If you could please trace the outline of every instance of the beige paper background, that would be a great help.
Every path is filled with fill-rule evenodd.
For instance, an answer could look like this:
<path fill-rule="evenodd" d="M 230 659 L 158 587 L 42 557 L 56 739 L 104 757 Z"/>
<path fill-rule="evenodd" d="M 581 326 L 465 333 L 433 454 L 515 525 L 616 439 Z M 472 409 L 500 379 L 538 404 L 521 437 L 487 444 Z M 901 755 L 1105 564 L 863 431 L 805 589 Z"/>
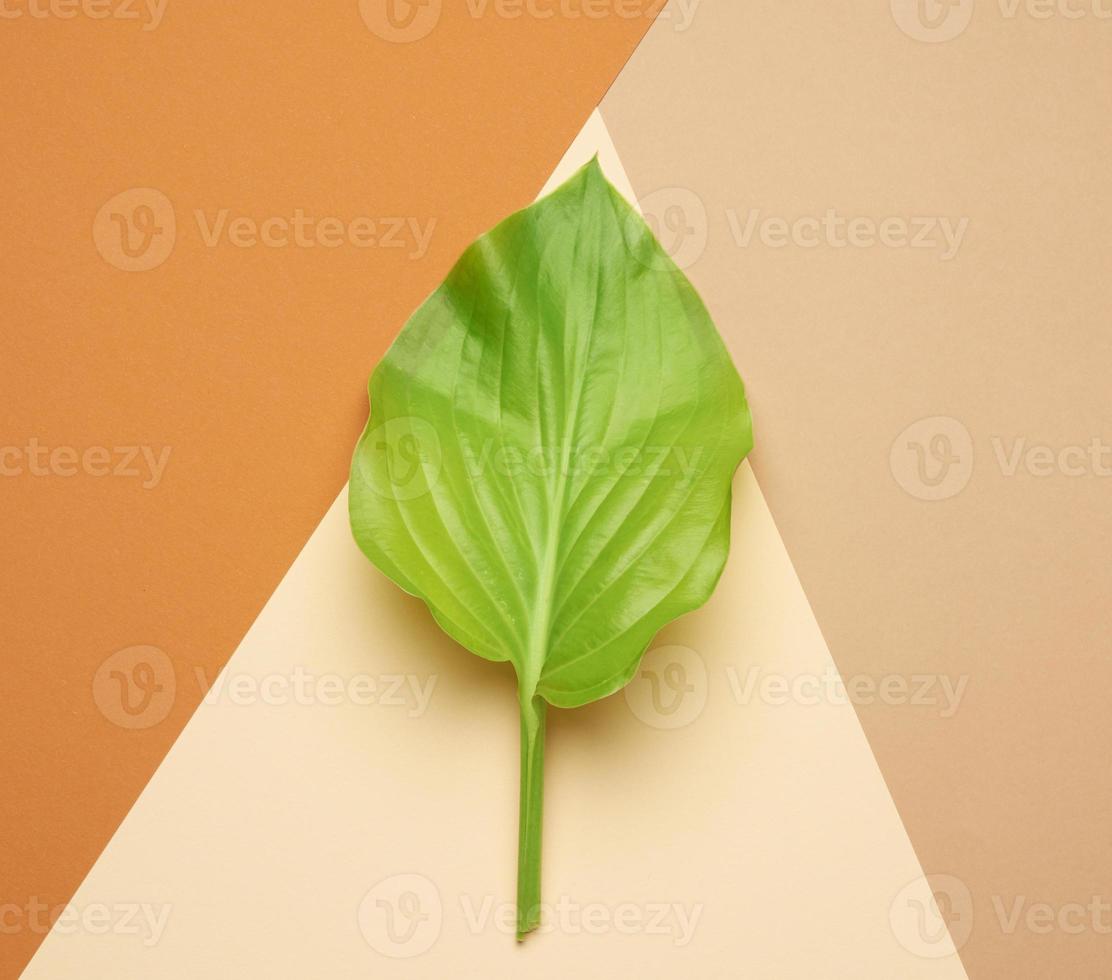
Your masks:
<path fill-rule="evenodd" d="M 947 719 L 931 706 L 861 704 L 859 716 L 917 851 L 927 870 L 956 875 L 973 895 L 976 926 L 962 955 L 972 977 L 1104 979 L 1112 973 L 1112 772 L 1110 765 L 1112 477 L 1075 470 L 1094 437 L 1112 447 L 1112 278 L 1108 274 L 1112 212 L 1107 170 L 1112 151 L 1112 9 L 1105 3 L 861 3 L 703 3 L 688 32 L 651 31 L 601 107 L 639 196 L 650 211 L 686 204 L 688 270 L 746 374 L 759 438 L 752 463 L 834 656 L 843 673 L 906 677 L 922 673 L 969 682 L 960 710 Z M 767 246 L 756 236 L 741 248 L 731 233 L 727 210 L 792 222 L 833 209 L 844 218 L 945 217 L 970 224 L 956 256 L 937 248 Z M 1051 448 L 1049 470 L 1043 452 L 1008 475 L 1015 449 Z M 932 489 L 916 477 L 920 450 L 941 486 Z M 937 31 L 918 20 L 917 9 L 940 15 Z M 935 445 L 957 460 L 944 469 Z"/>
<path fill-rule="evenodd" d="M 966 976 L 931 906 L 931 894 L 851 707 L 837 701 L 737 701 L 729 677 L 743 686 L 751 670 L 786 679 L 829 675 L 833 664 L 748 464 L 736 481 L 732 553 L 719 589 L 706 607 L 664 630 L 644 666 L 659 676 L 676 659 L 692 688 L 672 715 L 652 710 L 651 682 L 642 676 L 627 693 L 574 712 L 553 712 L 548 753 L 544 890 L 548 902 L 599 903 L 603 926 L 545 931 L 519 946 L 490 920 L 475 928 L 468 918 L 513 901 L 517 778 L 517 717 L 511 673 L 466 654 L 441 635 L 420 603 L 399 592 L 358 553 L 347 528 L 346 491 L 331 508 L 227 666 L 216 698 L 202 704 L 74 898 L 75 908 L 143 902 L 169 907 L 168 926 L 153 946 L 133 935 L 52 932 L 25 973 L 27 980 L 224 976 L 461 976 L 815 977 L 878 980 Z M 234 703 L 242 679 L 290 678 L 299 667 L 309 674 L 437 677 L 426 712 L 404 705 Z M 698 916 L 689 942 L 616 924 L 615 915 L 649 916 L 659 902 Z M 628 183 L 596 115 L 556 173 L 561 179 L 598 148 L 606 172 L 628 193 Z M 408 942 L 391 941 L 385 924 L 406 891 L 416 896 L 426 919 Z M 923 908 L 933 942 L 925 942 L 914 917 Z"/>

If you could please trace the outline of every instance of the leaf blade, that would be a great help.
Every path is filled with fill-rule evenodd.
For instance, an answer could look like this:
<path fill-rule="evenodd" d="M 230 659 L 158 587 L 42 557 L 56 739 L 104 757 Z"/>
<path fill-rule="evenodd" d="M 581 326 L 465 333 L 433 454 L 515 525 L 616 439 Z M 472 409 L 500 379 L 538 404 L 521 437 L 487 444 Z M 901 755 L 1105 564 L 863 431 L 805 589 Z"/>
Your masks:
<path fill-rule="evenodd" d="M 359 547 L 401 587 L 424 600 L 448 634 L 478 655 L 513 663 L 524 692 L 566 708 L 608 695 L 629 680 L 651 638 L 665 623 L 705 602 L 720 576 L 729 542 L 729 497 L 732 474 L 753 443 L 743 385 L 699 297 L 636 214 L 606 181 L 595 161 L 545 200 L 512 216 L 470 247 L 442 285 L 413 317 L 370 380 L 372 415 L 353 459 L 350 520 Z"/>

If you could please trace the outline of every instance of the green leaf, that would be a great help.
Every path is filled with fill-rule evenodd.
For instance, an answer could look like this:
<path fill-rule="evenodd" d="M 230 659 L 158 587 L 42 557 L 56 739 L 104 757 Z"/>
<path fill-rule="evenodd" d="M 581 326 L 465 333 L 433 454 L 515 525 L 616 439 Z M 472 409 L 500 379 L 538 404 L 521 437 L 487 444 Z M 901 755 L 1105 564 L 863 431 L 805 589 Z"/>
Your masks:
<path fill-rule="evenodd" d="M 468 248 L 444 282 L 411 318 L 370 379 L 371 417 L 355 451 L 350 482 L 350 518 L 355 539 L 366 555 L 403 590 L 424 600 L 442 629 L 481 658 L 512 663 L 518 679 L 522 724 L 521 838 L 519 842 L 519 937 L 538 924 L 541 797 L 545 703 L 568 709 L 608 696 L 630 681 L 645 650 L 660 627 L 707 601 L 721 573 L 729 547 L 730 480 L 753 442 L 743 384 L 701 300 L 638 215 L 608 182 L 595 160 L 549 197 L 507 219 Z"/>

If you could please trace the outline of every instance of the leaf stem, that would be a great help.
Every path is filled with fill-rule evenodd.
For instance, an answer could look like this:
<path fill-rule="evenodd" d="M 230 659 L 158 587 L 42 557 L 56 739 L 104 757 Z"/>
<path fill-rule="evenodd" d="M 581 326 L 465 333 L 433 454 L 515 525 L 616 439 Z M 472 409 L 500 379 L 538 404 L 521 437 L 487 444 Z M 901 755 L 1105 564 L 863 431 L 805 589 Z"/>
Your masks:
<path fill-rule="evenodd" d="M 546 719 L 546 703 L 542 697 L 534 695 L 521 699 L 521 756 L 517 901 L 517 937 L 518 941 L 540 924 L 540 886 L 543 793 L 544 748 Z"/>

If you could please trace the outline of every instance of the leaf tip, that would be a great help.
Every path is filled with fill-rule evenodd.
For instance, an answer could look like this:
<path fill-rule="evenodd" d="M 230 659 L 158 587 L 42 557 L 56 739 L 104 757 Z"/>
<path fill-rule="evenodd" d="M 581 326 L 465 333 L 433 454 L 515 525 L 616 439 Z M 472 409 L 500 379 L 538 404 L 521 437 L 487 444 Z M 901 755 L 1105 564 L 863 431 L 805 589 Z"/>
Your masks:
<path fill-rule="evenodd" d="M 606 178 L 601 165 L 597 151 L 588 162 L 582 167 L 582 172 L 588 180 L 601 178 L 605 182 Z"/>

